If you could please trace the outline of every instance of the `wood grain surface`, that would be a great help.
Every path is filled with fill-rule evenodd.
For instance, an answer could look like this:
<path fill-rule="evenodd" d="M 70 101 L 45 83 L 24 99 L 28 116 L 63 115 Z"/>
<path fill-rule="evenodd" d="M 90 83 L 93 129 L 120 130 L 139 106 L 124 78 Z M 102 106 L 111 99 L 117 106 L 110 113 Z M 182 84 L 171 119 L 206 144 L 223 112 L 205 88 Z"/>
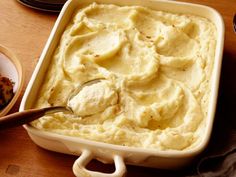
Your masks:
<path fill-rule="evenodd" d="M 19 108 L 22 96 L 44 46 L 56 19 L 58 14 L 48 13 L 42 12 L 28 8 L 20 4 L 15 0 L 0 0 L 0 43 L 13 51 L 20 59 L 23 65 L 25 73 L 25 81 L 22 93 L 16 104 L 10 112 L 16 112 Z M 72 166 L 77 157 L 53 152 L 45 150 L 37 146 L 31 141 L 26 132 L 22 127 L 19 127 L 7 130 L 0 131 L 0 177 L 73 177 Z M 199 3 L 213 7 L 220 12 L 224 19 L 226 31 L 222 73 L 221 80 L 225 80 L 220 86 L 220 93 L 224 93 L 224 97 L 236 98 L 236 34 L 233 33 L 232 22 L 233 16 L 236 12 L 236 0 L 184 0 L 187 2 Z M 163 172 L 156 169 L 132 166 L 127 166 L 127 177 L 146 177 L 163 176 Z M 112 172 L 114 169 L 113 165 L 106 165 L 94 160 L 89 164 L 89 168 L 93 170 L 98 170 L 108 172 Z M 175 174 L 181 174 L 181 171 L 177 172 L 174 172 Z M 174 173 L 173 172 L 164 172 L 166 173 Z"/>

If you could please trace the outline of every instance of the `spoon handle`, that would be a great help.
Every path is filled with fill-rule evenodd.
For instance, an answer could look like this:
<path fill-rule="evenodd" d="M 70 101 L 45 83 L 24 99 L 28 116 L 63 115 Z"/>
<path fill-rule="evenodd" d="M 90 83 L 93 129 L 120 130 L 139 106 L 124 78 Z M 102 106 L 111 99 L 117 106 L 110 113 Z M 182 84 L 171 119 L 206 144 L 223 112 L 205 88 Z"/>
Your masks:
<path fill-rule="evenodd" d="M 59 107 L 49 107 L 37 109 L 33 109 L 27 110 L 20 112 L 18 112 L 1 117 L 0 118 L 0 130 L 14 127 L 22 125 L 28 123 L 41 117 L 47 113 L 52 112 L 56 112 L 60 110 L 66 109 L 66 108 L 58 106 Z"/>

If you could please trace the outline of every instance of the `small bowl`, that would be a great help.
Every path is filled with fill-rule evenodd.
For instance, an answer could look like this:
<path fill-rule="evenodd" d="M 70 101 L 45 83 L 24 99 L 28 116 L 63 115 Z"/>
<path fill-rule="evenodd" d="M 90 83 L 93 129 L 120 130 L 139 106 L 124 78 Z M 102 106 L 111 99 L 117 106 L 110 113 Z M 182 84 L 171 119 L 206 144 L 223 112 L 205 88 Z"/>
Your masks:
<path fill-rule="evenodd" d="M 9 78 L 14 84 L 13 90 L 14 94 L 13 98 L 11 100 L 4 108 L 0 110 L 0 117 L 6 115 L 14 105 L 18 98 L 23 87 L 23 71 L 21 63 L 15 55 L 15 54 L 5 47 L 1 45 L 0 46 L 0 74 L 5 77 Z"/>

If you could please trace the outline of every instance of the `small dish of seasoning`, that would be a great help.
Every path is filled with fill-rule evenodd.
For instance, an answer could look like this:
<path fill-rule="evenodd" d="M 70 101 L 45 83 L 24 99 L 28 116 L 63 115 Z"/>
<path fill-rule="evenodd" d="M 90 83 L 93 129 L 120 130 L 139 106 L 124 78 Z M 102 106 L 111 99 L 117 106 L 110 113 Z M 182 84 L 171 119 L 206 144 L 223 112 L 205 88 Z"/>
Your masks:
<path fill-rule="evenodd" d="M 6 115 L 10 110 L 13 106 L 17 100 L 19 96 L 23 86 L 23 71 L 22 66 L 20 62 L 16 56 L 8 49 L 0 44 L 0 117 Z"/>

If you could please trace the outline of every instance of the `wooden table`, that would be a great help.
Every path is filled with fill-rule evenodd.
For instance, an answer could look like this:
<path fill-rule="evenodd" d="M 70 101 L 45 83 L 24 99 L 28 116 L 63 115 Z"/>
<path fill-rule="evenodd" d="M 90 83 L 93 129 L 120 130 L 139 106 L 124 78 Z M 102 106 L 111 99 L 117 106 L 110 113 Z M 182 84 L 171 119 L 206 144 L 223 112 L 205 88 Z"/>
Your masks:
<path fill-rule="evenodd" d="M 47 39 L 57 17 L 57 14 L 39 12 L 23 6 L 14 0 L 0 0 L 0 43 L 11 49 L 20 58 L 24 68 L 25 74 L 24 90 L 27 85 L 39 57 Z M 73 163 L 77 157 L 48 151 L 38 147 L 31 141 L 26 132 L 22 127 L 19 127 L 0 132 L 0 177 L 10 177 L 14 176 L 21 177 L 72 177 L 73 175 L 71 168 Z M 236 34 L 233 33 L 232 24 L 232 20 L 234 13 L 236 13 L 236 0 L 184 0 L 190 2 L 199 3 L 211 6 L 220 12 L 224 18 L 226 30 L 226 34 L 224 54 L 221 80 L 225 81 L 220 87 L 220 92 L 225 94 L 222 95 L 235 101 L 236 95 Z M 155 169 L 141 167 L 129 166 L 127 168 L 127 177 L 142 177 L 163 176 L 161 172 Z M 92 161 L 89 166 L 90 169 L 97 170 L 99 169 L 108 172 L 112 172 L 114 169 L 113 165 L 104 165 L 97 161 Z M 14 107 L 11 112 L 17 111 L 23 94 L 23 91 L 21 96 Z"/>

